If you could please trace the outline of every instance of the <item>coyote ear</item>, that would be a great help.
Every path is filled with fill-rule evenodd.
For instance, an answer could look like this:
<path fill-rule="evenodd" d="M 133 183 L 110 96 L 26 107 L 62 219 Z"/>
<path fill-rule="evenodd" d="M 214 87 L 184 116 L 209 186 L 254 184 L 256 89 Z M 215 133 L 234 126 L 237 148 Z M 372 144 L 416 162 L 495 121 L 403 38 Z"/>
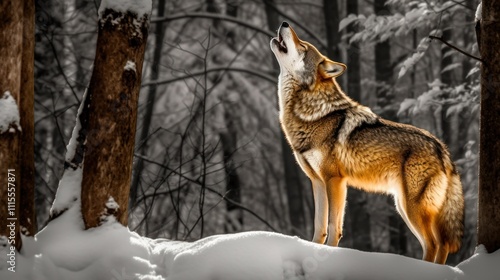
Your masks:
<path fill-rule="evenodd" d="M 320 66 L 320 72 L 322 76 L 326 79 L 333 78 L 340 76 L 347 69 L 346 65 L 341 63 L 332 61 L 332 60 L 327 59 L 321 63 Z"/>

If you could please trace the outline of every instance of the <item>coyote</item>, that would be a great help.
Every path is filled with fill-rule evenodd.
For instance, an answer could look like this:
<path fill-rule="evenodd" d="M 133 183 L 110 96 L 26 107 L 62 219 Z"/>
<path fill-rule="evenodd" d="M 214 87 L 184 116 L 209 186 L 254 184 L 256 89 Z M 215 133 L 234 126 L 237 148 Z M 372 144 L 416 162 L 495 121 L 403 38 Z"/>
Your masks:
<path fill-rule="evenodd" d="M 343 217 L 346 200 L 347 185 L 371 192 L 389 193 L 394 196 L 397 210 L 423 247 L 423 260 L 444 264 L 449 253 L 455 253 L 460 247 L 463 233 L 464 201 L 460 178 L 444 144 L 428 132 L 410 125 L 400 124 L 383 119 L 364 106 L 350 99 L 340 88 L 335 79 L 346 70 L 346 65 L 331 60 L 323 55 L 311 44 L 300 39 L 288 23 L 282 22 L 276 37 L 271 40 L 270 46 L 280 65 L 280 72 L 278 84 L 279 116 L 282 128 L 300 166 L 312 182 L 315 210 L 313 241 L 322 244 L 326 241 L 328 245 L 337 246 L 342 234 Z"/>

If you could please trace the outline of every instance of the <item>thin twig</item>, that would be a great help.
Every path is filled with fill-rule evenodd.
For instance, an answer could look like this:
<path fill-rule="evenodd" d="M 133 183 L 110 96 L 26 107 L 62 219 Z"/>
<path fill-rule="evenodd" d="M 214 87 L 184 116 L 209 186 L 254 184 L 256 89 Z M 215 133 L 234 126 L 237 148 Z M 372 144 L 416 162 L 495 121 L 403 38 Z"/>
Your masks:
<path fill-rule="evenodd" d="M 449 43 L 442 38 L 440 37 L 429 35 L 428 37 L 431 39 L 435 39 L 440 41 L 449 47 L 469 57 L 484 63 L 484 61 L 480 58 L 471 54 Z"/>
<path fill-rule="evenodd" d="M 141 87 L 145 87 L 147 86 L 165 84 L 174 82 L 194 77 L 195 76 L 200 76 L 206 73 L 222 71 L 231 71 L 247 73 L 261 78 L 268 81 L 273 84 L 277 84 L 277 79 L 258 70 L 254 70 L 247 68 L 230 67 L 224 66 L 226 67 L 216 67 L 203 71 L 193 72 L 186 75 L 178 77 L 170 78 L 163 80 L 153 81 L 149 81 L 141 84 Z"/>

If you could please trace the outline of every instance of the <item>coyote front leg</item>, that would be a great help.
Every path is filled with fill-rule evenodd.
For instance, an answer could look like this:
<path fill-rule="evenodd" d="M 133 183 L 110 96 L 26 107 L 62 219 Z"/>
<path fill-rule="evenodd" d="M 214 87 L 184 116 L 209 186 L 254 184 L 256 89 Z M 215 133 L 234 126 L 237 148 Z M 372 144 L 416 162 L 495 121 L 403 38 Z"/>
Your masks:
<path fill-rule="evenodd" d="M 311 180 L 312 184 L 314 200 L 315 209 L 314 228 L 314 234 L 313 241 L 320 244 L 324 244 L 327 234 L 328 212 L 328 206 L 327 193 L 326 186 L 319 180 Z"/>
<path fill-rule="evenodd" d="M 327 193 L 328 197 L 329 213 L 328 234 L 327 245 L 334 246 L 338 246 L 339 241 L 342 236 L 342 231 L 347 191 L 346 179 L 336 177 L 331 179 L 327 183 Z"/>

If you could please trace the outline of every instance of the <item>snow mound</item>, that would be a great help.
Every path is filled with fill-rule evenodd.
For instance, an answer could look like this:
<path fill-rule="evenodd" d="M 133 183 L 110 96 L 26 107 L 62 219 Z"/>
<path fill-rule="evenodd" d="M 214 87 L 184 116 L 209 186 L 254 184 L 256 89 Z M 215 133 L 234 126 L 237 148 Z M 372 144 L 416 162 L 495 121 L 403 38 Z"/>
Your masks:
<path fill-rule="evenodd" d="M 0 98 L 0 134 L 7 132 L 14 133 L 16 128 L 21 132 L 21 127 L 19 123 L 20 119 L 18 107 L 16 102 L 9 91 L 5 91 Z"/>
<path fill-rule="evenodd" d="M 298 238 L 270 232 L 248 232 L 233 234 L 211 236 L 195 242 L 184 242 L 161 239 L 154 240 L 142 237 L 116 222 L 107 223 L 97 228 L 84 231 L 81 226 L 81 219 L 78 207 L 72 207 L 37 234 L 34 239 L 24 238 L 23 252 L 17 257 L 16 274 L 5 270 L 0 270 L 0 279 L 52 280 L 65 279 L 93 279 L 97 280 L 140 279 L 170 280 L 215 279 L 221 280 L 272 279 L 334 279 L 345 280 L 352 279 L 417 280 L 428 279 L 487 280 L 500 279 L 500 251 L 488 255 L 481 246 L 472 257 L 455 267 L 440 265 L 392 254 L 363 252 L 345 248 L 336 248 L 305 241 Z"/>

